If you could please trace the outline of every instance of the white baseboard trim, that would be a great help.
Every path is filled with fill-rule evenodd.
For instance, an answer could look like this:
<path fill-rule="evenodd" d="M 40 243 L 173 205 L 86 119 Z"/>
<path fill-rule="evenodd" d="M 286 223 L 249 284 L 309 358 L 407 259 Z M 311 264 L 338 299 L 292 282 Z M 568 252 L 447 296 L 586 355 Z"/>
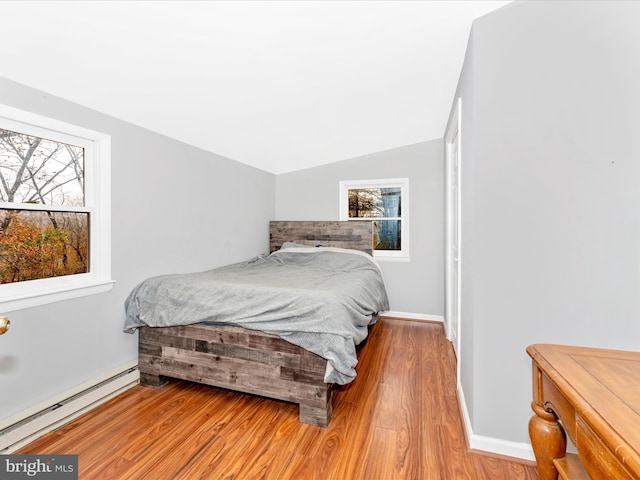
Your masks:
<path fill-rule="evenodd" d="M 421 314 L 415 313 L 392 311 L 382 311 L 379 315 L 383 317 L 390 317 L 406 319 L 410 320 L 414 320 L 434 322 L 444 322 L 444 316 L 440 315 Z"/>
<path fill-rule="evenodd" d="M 0 454 L 8 454 L 35 440 L 39 437 L 55 429 L 139 383 L 139 372 L 137 368 L 137 361 L 132 361 L 110 372 L 30 408 L 18 414 L 4 420 L 0 424 Z"/>
<path fill-rule="evenodd" d="M 482 451 L 497 455 L 518 458 L 523 460 L 535 462 L 535 457 L 531 445 L 527 443 L 514 442 L 501 439 L 474 434 L 469 415 L 466 406 L 463 390 L 459 383 L 457 388 L 459 407 L 462 416 L 468 447 L 469 449 Z"/>

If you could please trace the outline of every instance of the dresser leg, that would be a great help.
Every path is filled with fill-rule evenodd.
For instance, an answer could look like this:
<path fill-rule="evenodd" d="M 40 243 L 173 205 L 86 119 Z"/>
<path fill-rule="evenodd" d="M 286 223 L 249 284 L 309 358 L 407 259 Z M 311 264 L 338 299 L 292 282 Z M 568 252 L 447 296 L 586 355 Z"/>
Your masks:
<path fill-rule="evenodd" d="M 557 480 L 558 473 L 553 463 L 553 459 L 564 457 L 566 450 L 566 439 L 565 432 L 557 421 L 555 414 L 547 411 L 540 405 L 533 402 L 531 406 L 535 414 L 529 421 L 529 433 L 536 460 L 539 480 Z"/>

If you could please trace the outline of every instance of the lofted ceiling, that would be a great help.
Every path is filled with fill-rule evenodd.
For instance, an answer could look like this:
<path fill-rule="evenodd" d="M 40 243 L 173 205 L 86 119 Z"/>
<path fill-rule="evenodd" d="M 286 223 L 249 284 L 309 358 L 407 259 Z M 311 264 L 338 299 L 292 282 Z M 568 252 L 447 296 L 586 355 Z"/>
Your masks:
<path fill-rule="evenodd" d="M 0 75 L 201 148 L 275 174 L 279 174 L 442 137 L 462 64 L 472 20 L 511 2 L 505 1 L 382 1 L 289 1 L 0 1 Z"/>

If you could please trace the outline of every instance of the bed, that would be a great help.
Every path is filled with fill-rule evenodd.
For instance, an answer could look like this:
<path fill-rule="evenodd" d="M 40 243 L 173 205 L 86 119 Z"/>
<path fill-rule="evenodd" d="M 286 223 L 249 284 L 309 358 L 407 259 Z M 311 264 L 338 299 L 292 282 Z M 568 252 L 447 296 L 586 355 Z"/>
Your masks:
<path fill-rule="evenodd" d="M 371 257 L 372 239 L 372 224 L 368 222 L 270 222 L 270 254 L 209 271 L 183 275 L 167 275 L 145 280 L 132 291 L 126 302 L 127 317 L 124 330 L 131 333 L 139 330 L 139 364 L 141 385 L 160 387 L 170 378 L 177 378 L 295 403 L 299 405 L 300 422 L 327 427 L 332 414 L 333 385 L 350 383 L 355 377 L 356 347 L 366 338 L 369 328 L 376 322 L 378 312 L 388 309 L 388 299 L 379 267 Z"/>

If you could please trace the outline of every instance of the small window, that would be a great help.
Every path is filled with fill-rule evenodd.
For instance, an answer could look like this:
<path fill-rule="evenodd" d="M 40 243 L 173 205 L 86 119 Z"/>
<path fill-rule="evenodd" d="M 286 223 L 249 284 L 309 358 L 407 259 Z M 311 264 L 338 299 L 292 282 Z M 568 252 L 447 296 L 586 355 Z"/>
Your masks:
<path fill-rule="evenodd" d="M 409 260 L 409 252 L 408 183 L 408 179 L 385 180 L 340 181 L 340 219 L 351 221 L 369 221 L 374 223 L 373 253 L 376 258 L 384 259 Z"/>
<path fill-rule="evenodd" d="M 110 289 L 109 200 L 109 164 L 110 140 L 108 136 L 54 120 L 0 105 L 0 297 L 0 311 L 13 310 Z"/>

